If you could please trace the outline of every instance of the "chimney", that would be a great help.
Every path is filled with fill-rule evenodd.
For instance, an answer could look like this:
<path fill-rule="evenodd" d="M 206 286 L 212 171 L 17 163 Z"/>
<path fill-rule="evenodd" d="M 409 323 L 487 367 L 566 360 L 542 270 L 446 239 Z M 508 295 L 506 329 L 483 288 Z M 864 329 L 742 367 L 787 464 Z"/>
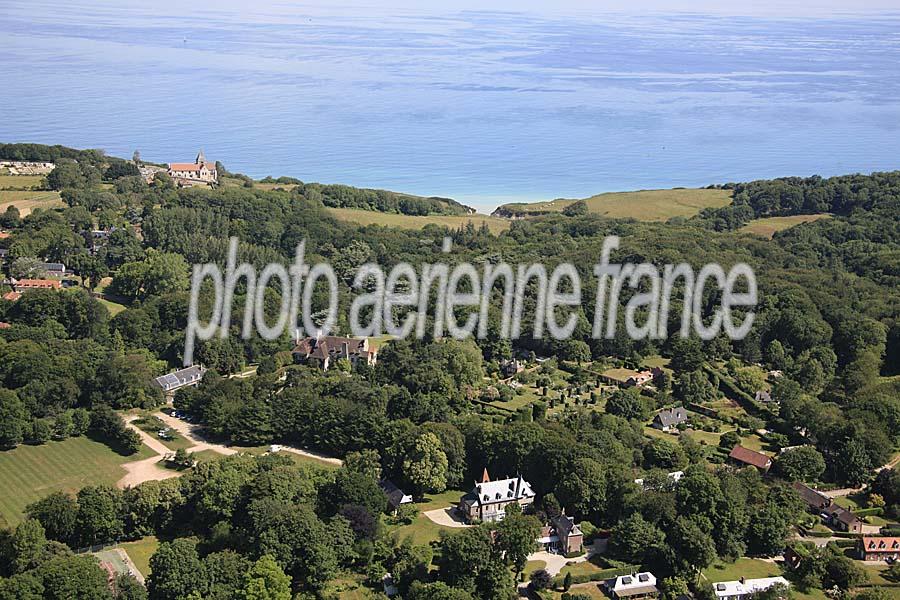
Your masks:
<path fill-rule="evenodd" d="M 740 579 L 740 582 L 742 585 L 745 584 L 745 577 L 742 576 Z"/>
<path fill-rule="evenodd" d="M 350 355 L 349 350 L 349 343 L 345 341 L 345 342 L 342 343 L 342 356 L 348 359 Z"/>

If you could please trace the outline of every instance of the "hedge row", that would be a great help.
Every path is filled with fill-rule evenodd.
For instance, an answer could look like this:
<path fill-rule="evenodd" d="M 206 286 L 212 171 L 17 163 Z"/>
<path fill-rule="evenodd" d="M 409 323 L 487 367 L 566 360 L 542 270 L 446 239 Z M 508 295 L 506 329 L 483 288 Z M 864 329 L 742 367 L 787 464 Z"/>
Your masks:
<path fill-rule="evenodd" d="M 628 575 L 637 571 L 640 569 L 640 565 L 628 565 L 620 567 L 612 568 L 588 574 L 576 574 L 571 576 L 571 583 L 575 584 L 604 581 L 610 579 L 623 575 Z M 552 586 L 557 588 L 562 586 L 566 575 L 558 575 L 552 579 Z"/>

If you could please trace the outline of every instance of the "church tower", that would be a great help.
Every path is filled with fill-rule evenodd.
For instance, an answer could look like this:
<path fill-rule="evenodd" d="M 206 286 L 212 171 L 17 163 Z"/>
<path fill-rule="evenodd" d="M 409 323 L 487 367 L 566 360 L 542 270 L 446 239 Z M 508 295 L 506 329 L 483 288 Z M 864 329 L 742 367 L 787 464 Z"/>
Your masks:
<path fill-rule="evenodd" d="M 195 160 L 195 164 L 204 164 L 206 161 L 204 154 L 202 149 L 201 148 Z"/>

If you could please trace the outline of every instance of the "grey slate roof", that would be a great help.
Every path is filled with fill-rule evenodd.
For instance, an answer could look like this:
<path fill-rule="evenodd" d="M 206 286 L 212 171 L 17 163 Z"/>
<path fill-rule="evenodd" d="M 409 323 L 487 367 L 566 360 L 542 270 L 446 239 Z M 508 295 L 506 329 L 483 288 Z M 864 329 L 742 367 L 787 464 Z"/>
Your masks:
<path fill-rule="evenodd" d="M 187 385 L 198 384 L 201 380 L 206 370 L 199 366 L 192 366 L 155 378 L 154 382 L 166 392 L 175 390 Z"/>
<path fill-rule="evenodd" d="M 657 414 L 654 420 L 658 422 L 665 427 L 671 427 L 686 422 L 688 418 L 687 411 L 684 407 L 676 407 L 669 409 L 664 409 Z"/>

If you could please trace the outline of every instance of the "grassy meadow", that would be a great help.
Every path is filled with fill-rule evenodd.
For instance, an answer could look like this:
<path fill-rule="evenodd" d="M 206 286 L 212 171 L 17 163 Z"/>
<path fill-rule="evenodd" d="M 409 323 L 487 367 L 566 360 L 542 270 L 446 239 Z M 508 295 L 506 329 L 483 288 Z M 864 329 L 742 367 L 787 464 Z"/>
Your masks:
<path fill-rule="evenodd" d="M 23 519 L 25 506 L 57 491 L 75 492 L 85 486 L 103 484 L 114 485 L 126 473 L 121 464 L 156 455 L 144 445 L 136 455 L 122 456 L 114 452 L 105 445 L 85 437 L 77 437 L 59 441 L 52 441 L 40 446 L 21 445 L 14 449 L 0 452 L 0 482 L 3 482 L 0 497 L 0 528 L 4 525 L 15 526 Z"/>
<path fill-rule="evenodd" d="M 728 205 L 732 199 L 730 190 L 710 189 L 678 188 L 666 190 L 644 190 L 628 192 L 613 192 L 600 194 L 584 199 L 590 213 L 599 214 L 612 218 L 632 218 L 643 221 L 664 221 L 674 217 L 691 217 L 704 208 L 716 208 Z M 559 212 L 577 201 L 573 199 L 558 199 L 554 201 L 512 205 L 519 210 L 523 210 L 527 213 Z"/>
<path fill-rule="evenodd" d="M 57 191 L 42 190 L 44 180 L 43 176 L 17 175 L 0 175 L 0 212 L 5 211 L 9 205 L 14 205 L 19 209 L 21 216 L 26 216 L 35 208 L 52 208 L 64 206 Z"/>
<path fill-rule="evenodd" d="M 830 214 L 813 214 L 811 215 L 799 215 L 772 217 L 757 219 L 751 221 L 738 230 L 741 232 L 749 233 L 772 239 L 775 233 L 803 223 L 813 222 L 825 218 L 831 218 Z"/>
<path fill-rule="evenodd" d="M 344 208 L 327 208 L 333 215 L 340 220 L 356 223 L 362 225 L 378 225 L 411 229 L 421 229 L 430 224 L 434 224 L 451 228 L 457 228 L 471 222 L 478 228 L 485 222 L 494 234 L 510 229 L 510 220 L 477 214 L 473 215 L 439 215 L 417 216 Z"/>

